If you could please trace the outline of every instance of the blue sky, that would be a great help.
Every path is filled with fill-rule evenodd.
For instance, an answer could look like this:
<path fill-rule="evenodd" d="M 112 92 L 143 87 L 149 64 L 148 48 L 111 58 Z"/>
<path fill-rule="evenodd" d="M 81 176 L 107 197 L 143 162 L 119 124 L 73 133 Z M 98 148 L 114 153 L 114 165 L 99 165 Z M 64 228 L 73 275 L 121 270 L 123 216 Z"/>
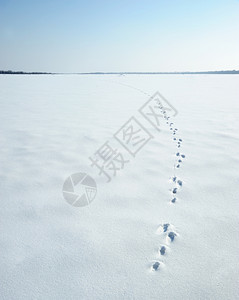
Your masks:
<path fill-rule="evenodd" d="M 123 0 L 119 1 L 109 0 L 96 1 L 56 0 L 0 0 L 0 69 L 9 70 L 68 72 L 116 71 L 189 71 L 232 69 L 239 69 L 239 0 L 202 0 L 198 1 L 190 0 Z"/>

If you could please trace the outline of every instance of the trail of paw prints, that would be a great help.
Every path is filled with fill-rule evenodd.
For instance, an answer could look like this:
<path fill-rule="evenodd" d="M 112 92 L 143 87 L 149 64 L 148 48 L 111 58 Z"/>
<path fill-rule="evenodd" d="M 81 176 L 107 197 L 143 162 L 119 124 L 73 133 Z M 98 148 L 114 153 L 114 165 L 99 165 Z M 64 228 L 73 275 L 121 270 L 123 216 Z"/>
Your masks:
<path fill-rule="evenodd" d="M 177 200 L 177 195 L 179 191 L 182 187 L 183 186 L 183 182 L 181 178 L 178 175 L 178 170 L 182 165 L 185 158 L 185 155 L 178 151 L 176 151 L 175 156 L 174 164 L 173 169 L 173 174 L 171 178 L 171 183 L 172 181 L 173 186 L 171 190 L 172 195 L 171 202 L 171 203 L 175 203 Z M 181 147 L 182 139 L 179 139 L 180 141 L 180 145 Z"/>
<path fill-rule="evenodd" d="M 179 177 L 177 174 L 178 170 L 182 166 L 184 158 L 186 157 L 182 150 L 183 143 L 183 139 L 179 136 L 179 132 L 178 128 L 175 127 L 173 122 L 170 122 L 170 118 L 171 117 L 167 116 L 166 112 L 162 107 L 162 112 L 164 115 L 164 119 L 169 127 L 171 134 L 172 132 L 172 137 L 173 141 L 175 144 L 176 150 L 174 155 L 175 159 L 174 158 L 173 174 L 171 178 L 171 180 L 173 184 L 173 186 L 171 190 L 172 195 L 170 201 L 171 203 L 175 204 L 177 200 L 177 195 L 179 191 L 179 189 L 183 187 L 183 182 Z"/>
<path fill-rule="evenodd" d="M 157 230 L 156 233 L 161 236 L 160 246 L 159 246 L 157 255 L 157 259 L 152 262 L 151 267 L 151 271 L 158 271 L 164 264 L 165 257 L 167 257 L 170 252 L 171 248 L 171 244 L 177 240 L 178 234 L 175 229 L 175 228 L 172 224 L 166 223 L 164 224 L 160 224 L 160 225 Z"/>
<path fill-rule="evenodd" d="M 173 185 L 171 192 L 172 196 L 170 200 L 171 203 L 175 204 L 177 200 L 177 195 L 179 191 L 183 186 L 183 182 L 177 174 L 178 169 L 182 166 L 183 160 L 185 159 L 185 155 L 182 151 L 183 140 L 179 135 L 179 130 L 175 127 L 173 122 L 170 121 L 170 116 L 168 116 L 165 108 L 159 103 L 159 108 L 163 114 L 163 118 L 165 122 L 169 127 L 169 129 L 172 135 L 172 138 L 174 142 L 176 147 L 174 164 L 173 169 L 173 174 L 171 178 Z M 174 226 L 168 223 L 160 225 L 157 231 L 158 234 L 162 235 L 163 239 L 162 243 L 158 250 L 158 259 L 152 262 L 151 269 L 153 271 L 158 271 L 164 264 L 164 259 L 167 255 L 170 250 L 170 244 L 175 241 L 178 235 L 175 230 Z"/>

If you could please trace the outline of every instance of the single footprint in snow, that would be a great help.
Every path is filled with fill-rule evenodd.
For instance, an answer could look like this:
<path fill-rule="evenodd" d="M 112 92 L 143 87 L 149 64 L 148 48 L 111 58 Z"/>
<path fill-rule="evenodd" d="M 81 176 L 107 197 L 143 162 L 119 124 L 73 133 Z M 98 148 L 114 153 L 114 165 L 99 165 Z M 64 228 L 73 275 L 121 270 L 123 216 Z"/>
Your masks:
<path fill-rule="evenodd" d="M 172 179 L 173 182 L 176 182 L 177 177 L 175 175 Z"/>
<path fill-rule="evenodd" d="M 174 198 L 170 201 L 173 203 L 177 202 L 176 201 L 176 198 Z"/>
<path fill-rule="evenodd" d="M 180 154 L 179 151 L 176 155 L 177 156 L 181 155 Z"/>
<path fill-rule="evenodd" d="M 164 224 L 163 225 L 163 229 L 165 233 L 168 229 L 168 227 L 171 225 L 168 223 Z"/>
<path fill-rule="evenodd" d="M 182 186 L 182 182 L 183 181 L 179 180 L 177 181 L 178 185 Z"/>
<path fill-rule="evenodd" d="M 183 154 L 180 156 L 183 158 L 185 158 L 185 155 Z"/>
<path fill-rule="evenodd" d="M 159 234 L 167 232 L 168 229 L 170 225 L 169 223 L 164 223 L 166 224 L 161 224 L 157 230 L 157 234 L 158 232 Z"/>
<path fill-rule="evenodd" d="M 177 188 L 174 188 L 172 192 L 174 193 L 172 194 L 176 194 L 177 192 Z"/>
<path fill-rule="evenodd" d="M 159 251 L 161 255 L 164 255 L 166 251 L 166 247 L 164 246 L 162 246 Z"/>
<path fill-rule="evenodd" d="M 172 139 L 176 141 L 176 138 L 174 138 Z"/>
<path fill-rule="evenodd" d="M 153 263 L 152 268 L 153 271 L 157 271 L 160 265 L 161 264 L 157 261 Z"/>
<path fill-rule="evenodd" d="M 180 159 L 177 161 L 180 163 L 183 161 Z"/>
<path fill-rule="evenodd" d="M 181 166 L 179 164 L 175 167 L 179 168 Z"/>
<path fill-rule="evenodd" d="M 182 139 L 179 139 L 180 142 L 182 142 Z"/>
<path fill-rule="evenodd" d="M 174 241 L 174 239 L 177 235 L 175 234 L 177 233 L 172 232 L 168 233 L 168 237 L 169 237 L 171 241 Z"/>

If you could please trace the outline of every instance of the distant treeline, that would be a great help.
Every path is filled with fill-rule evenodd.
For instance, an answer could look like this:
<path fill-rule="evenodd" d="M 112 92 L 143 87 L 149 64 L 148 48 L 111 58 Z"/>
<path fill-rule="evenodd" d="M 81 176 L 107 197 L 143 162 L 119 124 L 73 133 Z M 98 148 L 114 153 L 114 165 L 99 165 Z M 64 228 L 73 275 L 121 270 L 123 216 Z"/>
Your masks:
<path fill-rule="evenodd" d="M 6 71 L 0 70 L 0 74 L 30 74 L 28 75 L 37 74 L 51 74 L 53 73 L 41 72 L 30 72 L 16 71 L 12 71 L 10 70 Z"/>
<path fill-rule="evenodd" d="M 15 74 L 26 75 L 24 74 L 30 75 L 43 74 L 41 75 L 48 74 L 56 75 L 59 74 L 68 74 L 87 75 L 135 75 L 149 75 L 168 74 L 216 74 L 239 74 L 239 70 L 235 70 L 215 71 L 211 71 L 191 72 L 99 72 L 71 73 L 59 73 L 39 72 L 30 72 L 16 71 L 12 71 L 10 70 L 6 71 L 0 70 L 0 74 Z"/>
<path fill-rule="evenodd" d="M 134 74 L 143 75 L 149 75 L 168 74 L 239 74 L 239 70 L 228 70 L 224 71 L 210 71 L 192 72 L 99 72 L 81 73 L 77 73 L 75 74 L 88 75 L 92 74 L 97 75 L 105 75 L 110 74 L 115 75 L 113 74 L 124 75 L 130 75 Z"/>

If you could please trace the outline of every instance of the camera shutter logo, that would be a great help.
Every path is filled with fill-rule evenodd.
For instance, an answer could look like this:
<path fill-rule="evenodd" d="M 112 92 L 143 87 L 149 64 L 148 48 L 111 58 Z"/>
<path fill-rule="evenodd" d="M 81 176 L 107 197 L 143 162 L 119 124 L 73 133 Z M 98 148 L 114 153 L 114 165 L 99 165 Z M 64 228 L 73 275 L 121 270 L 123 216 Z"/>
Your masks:
<path fill-rule="evenodd" d="M 73 206 L 78 207 L 83 207 L 88 205 L 93 201 L 95 197 L 97 192 L 97 188 L 95 180 L 91 177 L 85 173 L 75 173 L 68 177 L 64 182 L 62 192 L 63 192 L 63 196 L 68 203 Z"/>

